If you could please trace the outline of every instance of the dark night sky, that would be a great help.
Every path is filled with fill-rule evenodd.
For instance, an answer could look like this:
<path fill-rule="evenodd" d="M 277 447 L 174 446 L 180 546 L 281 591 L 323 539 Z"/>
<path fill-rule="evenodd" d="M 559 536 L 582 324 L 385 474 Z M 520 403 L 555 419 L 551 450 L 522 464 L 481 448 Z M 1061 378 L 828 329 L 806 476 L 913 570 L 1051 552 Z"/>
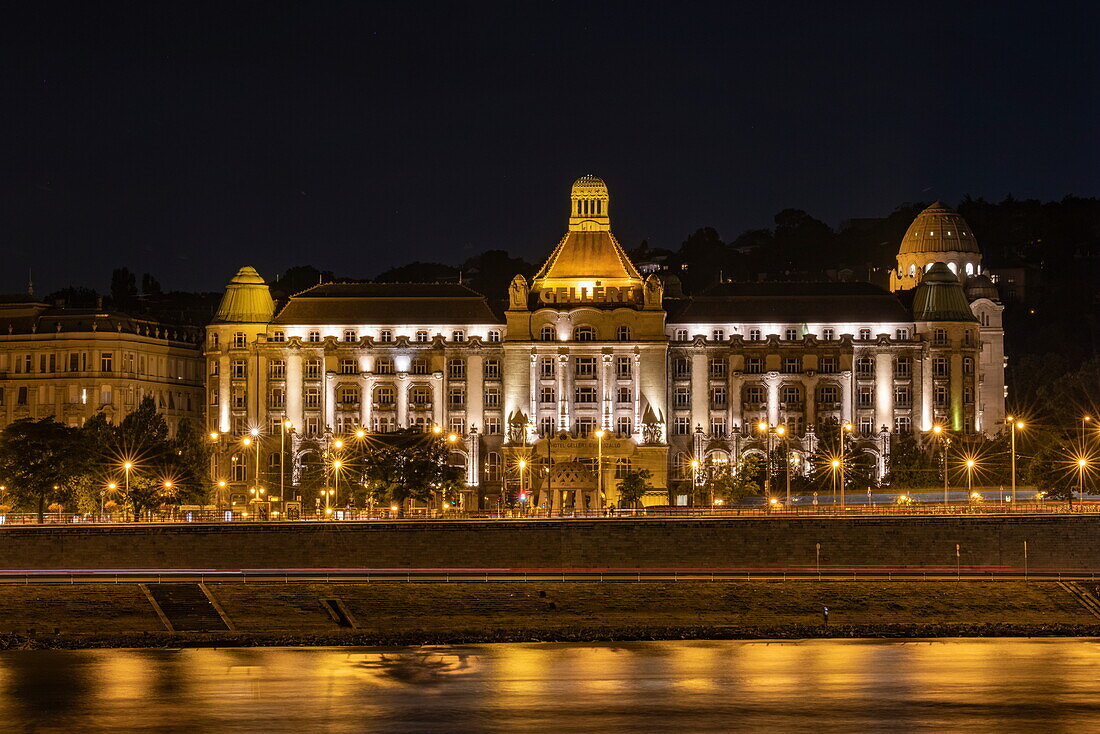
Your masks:
<path fill-rule="evenodd" d="M 975 196 L 1054 198 L 1100 194 L 1100 11 L 1097 3 L 867 3 L 734 3 L 518 4 L 337 3 L 19 3 L 6 5 L 0 18 L 0 241 L 5 253 L 0 292 L 20 291 L 32 266 L 39 294 L 72 283 L 106 289 L 114 266 L 154 272 L 166 289 L 219 289 L 241 264 L 254 264 L 266 276 L 301 263 L 363 277 L 414 259 L 457 261 L 491 247 L 539 261 L 564 232 L 568 186 L 588 171 L 604 177 L 611 188 L 613 227 L 623 242 L 676 247 L 693 229 L 711 224 L 726 238 L 770 221 L 782 207 L 800 207 L 834 225 L 847 217 L 884 215 L 902 202 Z"/>

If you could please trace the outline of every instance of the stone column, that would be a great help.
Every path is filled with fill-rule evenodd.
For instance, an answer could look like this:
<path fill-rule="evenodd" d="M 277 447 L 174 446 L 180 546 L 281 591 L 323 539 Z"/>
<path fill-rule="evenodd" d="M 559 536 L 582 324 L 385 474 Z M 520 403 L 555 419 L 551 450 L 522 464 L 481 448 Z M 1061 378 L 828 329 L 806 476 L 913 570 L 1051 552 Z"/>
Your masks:
<path fill-rule="evenodd" d="M 880 351 L 875 354 L 875 424 L 874 429 L 876 433 L 882 430 L 884 425 L 889 432 L 893 430 L 894 395 L 893 390 L 893 354 L 886 351 Z"/>
<path fill-rule="evenodd" d="M 691 430 L 694 431 L 698 427 L 702 426 L 705 431 L 709 431 L 709 402 L 710 396 L 707 357 L 706 351 L 700 347 L 696 347 L 691 354 L 691 386 L 690 391 L 691 419 Z"/>
<path fill-rule="evenodd" d="M 303 389 L 302 366 L 302 355 L 298 349 L 293 348 L 286 352 L 286 415 L 296 430 L 303 431 Z"/>
<path fill-rule="evenodd" d="M 955 350 L 950 356 L 949 398 L 950 402 L 949 420 L 951 430 L 958 431 L 963 430 L 963 413 L 962 390 L 963 386 L 962 363 L 962 354 Z"/>
<path fill-rule="evenodd" d="M 396 424 L 398 429 L 403 429 L 408 427 L 408 392 L 409 384 L 407 372 L 400 372 L 396 374 L 395 385 L 396 393 Z"/>
<path fill-rule="evenodd" d="M 611 372 L 613 368 L 613 355 L 609 353 L 601 354 L 600 370 L 598 374 L 598 384 L 597 391 L 600 401 L 600 409 L 601 413 L 599 425 L 606 430 L 611 429 L 612 398 L 610 391 L 610 386 L 615 384 Z"/>
<path fill-rule="evenodd" d="M 218 409 L 218 430 L 223 433 L 227 433 L 231 431 L 232 426 L 230 414 L 233 396 L 231 390 L 231 361 L 228 355 L 224 353 L 218 357 L 219 370 L 217 388 L 219 396 Z M 135 408 L 139 399 L 135 394 Z"/>
<path fill-rule="evenodd" d="M 371 418 L 373 398 L 373 378 L 369 372 L 361 372 L 359 378 L 359 385 L 361 394 L 360 411 L 360 426 L 367 430 L 371 430 Z"/>
<path fill-rule="evenodd" d="M 530 378 L 529 403 L 530 405 L 528 417 L 530 422 L 535 425 L 537 431 L 539 424 L 538 401 L 538 387 L 539 383 L 538 362 L 539 358 L 536 352 L 532 351 L 530 358 Z"/>
<path fill-rule="evenodd" d="M 433 420 L 435 424 L 441 426 L 445 431 L 447 427 L 445 423 L 444 408 L 443 373 L 439 371 L 435 371 L 431 376 L 430 380 L 432 391 Z"/>
<path fill-rule="evenodd" d="M 921 386 L 921 410 L 922 430 L 926 431 L 931 430 L 935 419 L 934 404 L 933 373 L 931 366 L 931 354 L 925 349 L 919 363 Z"/>
<path fill-rule="evenodd" d="M 743 420 L 742 409 L 742 394 L 743 374 L 739 371 L 731 371 L 728 386 L 728 397 L 729 403 L 728 410 L 727 427 L 729 435 L 733 435 L 735 425 L 739 427 Z"/>
<path fill-rule="evenodd" d="M 558 424 L 559 430 L 569 430 L 569 399 L 567 392 L 569 386 L 568 371 L 570 363 L 568 354 L 559 354 L 556 373 L 558 398 Z"/>
<path fill-rule="evenodd" d="M 471 353 L 467 360 L 466 408 L 467 426 L 468 431 L 476 428 L 483 427 L 484 395 L 483 356 L 479 353 Z"/>
<path fill-rule="evenodd" d="M 812 375 L 805 375 L 802 381 L 805 401 L 804 410 L 804 421 L 807 428 L 816 424 L 816 390 L 819 379 L 819 377 L 816 373 Z"/>
<path fill-rule="evenodd" d="M 778 372 L 772 371 L 766 374 L 764 381 L 767 391 L 768 421 L 770 425 L 777 425 L 779 421 L 780 406 L 779 405 L 779 388 L 781 380 L 781 376 Z"/>
<path fill-rule="evenodd" d="M 327 430 L 334 430 L 335 426 L 335 388 L 336 372 L 325 372 L 324 389 L 324 412 L 326 427 Z"/>
<path fill-rule="evenodd" d="M 841 399 L 841 409 L 840 411 L 841 423 L 852 421 L 853 417 L 854 372 L 851 370 L 845 370 L 840 373 Z"/>

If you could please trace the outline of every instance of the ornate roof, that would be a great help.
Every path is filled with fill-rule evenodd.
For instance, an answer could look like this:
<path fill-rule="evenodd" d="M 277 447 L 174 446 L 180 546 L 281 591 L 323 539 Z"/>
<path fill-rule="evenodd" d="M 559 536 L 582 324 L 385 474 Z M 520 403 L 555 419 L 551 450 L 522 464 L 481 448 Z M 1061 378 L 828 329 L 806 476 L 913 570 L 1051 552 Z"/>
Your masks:
<path fill-rule="evenodd" d="M 982 298 L 986 298 L 993 301 L 1000 301 L 998 288 L 985 273 L 975 276 L 967 281 L 965 288 L 967 297 L 971 302 Z"/>
<path fill-rule="evenodd" d="M 274 313 L 275 306 L 268 287 L 254 267 L 246 266 L 241 268 L 228 285 L 212 323 L 266 323 L 270 321 Z"/>
<path fill-rule="evenodd" d="M 969 226 L 962 216 L 941 202 L 937 201 L 922 211 L 914 220 L 906 232 L 899 249 L 899 254 L 911 254 L 961 252 L 980 253 L 978 245 Z"/>
<path fill-rule="evenodd" d="M 412 323 L 450 324 L 498 324 L 502 320 L 490 307 L 485 296 L 463 285 L 451 283 L 327 283 L 317 285 L 293 296 L 274 319 L 274 323 L 289 325 L 316 324 L 385 324 L 402 325 Z"/>
<path fill-rule="evenodd" d="M 961 284 L 945 263 L 937 262 L 925 273 L 920 283 L 914 290 L 912 311 L 914 320 L 919 321 L 976 321 Z"/>

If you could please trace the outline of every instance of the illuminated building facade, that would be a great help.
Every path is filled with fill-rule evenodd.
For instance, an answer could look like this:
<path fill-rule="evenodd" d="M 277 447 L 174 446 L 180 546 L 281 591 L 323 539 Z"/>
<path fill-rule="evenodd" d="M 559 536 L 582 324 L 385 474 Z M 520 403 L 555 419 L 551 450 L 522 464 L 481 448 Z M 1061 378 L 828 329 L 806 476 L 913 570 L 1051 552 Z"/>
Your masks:
<path fill-rule="evenodd" d="M 1004 417 L 1003 340 L 997 291 L 980 270 L 980 252 L 953 234 L 965 222 L 937 205 L 917 218 L 913 227 L 931 226 L 925 216 L 952 217 L 950 237 L 929 235 L 901 248 L 893 293 L 862 283 L 723 283 L 692 297 L 668 297 L 658 274 L 641 275 L 611 232 L 608 189 L 599 178 L 584 176 L 572 186 L 567 232 L 531 281 L 516 275 L 501 308 L 461 284 L 324 283 L 291 297 L 278 311 L 257 271 L 243 267 L 230 284 L 216 318 L 206 331 L 209 429 L 233 437 L 257 426 L 267 436 L 278 436 L 287 420 L 293 427 L 288 474 L 295 483 L 336 437 L 354 432 L 440 427 L 454 436 L 453 459 L 465 466 L 469 492 L 462 504 L 485 507 L 506 491 L 541 507 L 593 510 L 618 502 L 616 483 L 628 470 L 647 469 L 652 487 L 645 504 L 685 501 L 700 468 L 734 467 L 748 455 L 764 453 L 779 432 L 797 471 L 806 471 L 822 430 L 852 424 L 852 450 L 870 457 L 875 473 L 882 476 L 892 434 L 943 425 L 954 431 L 997 431 Z M 278 472 L 278 451 L 262 463 Z"/>
<path fill-rule="evenodd" d="M 25 418 L 51 418 L 75 427 L 101 411 L 115 424 L 137 407 L 146 395 L 154 398 L 173 435 L 184 418 L 202 419 L 204 400 L 203 360 L 201 352 L 202 329 L 162 324 L 152 320 L 99 309 L 70 309 L 45 303 L 30 297 L 15 297 L 0 302 L 0 426 Z"/>

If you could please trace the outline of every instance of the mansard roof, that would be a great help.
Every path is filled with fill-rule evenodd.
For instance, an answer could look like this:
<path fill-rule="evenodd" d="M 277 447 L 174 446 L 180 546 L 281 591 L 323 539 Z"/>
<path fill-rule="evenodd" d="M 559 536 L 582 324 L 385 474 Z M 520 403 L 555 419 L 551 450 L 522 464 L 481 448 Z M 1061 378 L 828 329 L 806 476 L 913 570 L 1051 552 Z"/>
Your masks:
<path fill-rule="evenodd" d="M 461 284 L 447 283 L 330 283 L 320 284 L 293 296 L 277 315 L 273 323 L 286 325 L 331 324 L 471 324 L 502 323 L 501 317 L 494 313 L 485 296 Z"/>
<path fill-rule="evenodd" d="M 750 283 L 721 283 L 696 296 L 668 303 L 668 323 L 770 322 L 797 323 L 903 322 L 913 320 L 909 311 L 894 294 L 868 283 L 856 282 L 756 282 Z"/>
<path fill-rule="evenodd" d="M 535 282 L 581 279 L 587 280 L 620 279 L 630 279 L 641 280 L 641 276 L 611 232 L 598 230 L 594 231 L 568 231 L 534 278 Z"/>

